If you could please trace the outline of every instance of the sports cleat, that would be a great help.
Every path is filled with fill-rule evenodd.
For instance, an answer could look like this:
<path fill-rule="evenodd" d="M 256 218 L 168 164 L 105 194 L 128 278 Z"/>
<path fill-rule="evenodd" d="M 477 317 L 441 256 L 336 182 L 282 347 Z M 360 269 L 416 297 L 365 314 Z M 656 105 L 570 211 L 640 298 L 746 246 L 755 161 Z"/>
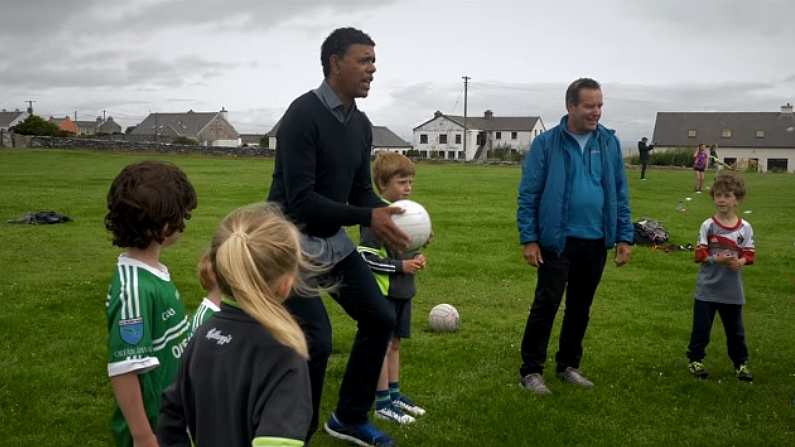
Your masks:
<path fill-rule="evenodd" d="M 595 385 L 588 379 L 578 370 L 572 367 L 565 367 L 567 368 L 563 371 L 556 374 L 562 381 L 588 389 L 592 388 Z"/>
<path fill-rule="evenodd" d="M 698 361 L 691 361 L 688 365 L 688 370 L 690 374 L 697 378 L 702 379 L 706 379 L 709 374 L 705 368 L 702 362 Z M 738 376 L 739 378 L 739 371 Z"/>
<path fill-rule="evenodd" d="M 738 380 L 745 382 L 753 382 L 753 377 L 749 369 L 748 370 L 747 364 L 743 363 L 736 370 L 736 376 Z"/>
<path fill-rule="evenodd" d="M 391 404 L 383 408 L 376 410 L 375 415 L 377 417 L 380 419 L 389 421 L 394 422 L 401 425 L 408 424 L 415 422 L 415 418 L 405 413 L 399 408 L 393 404 Z"/>
<path fill-rule="evenodd" d="M 378 430 L 375 426 L 368 422 L 360 424 L 344 424 L 337 419 L 336 415 L 332 413 L 331 417 L 324 425 L 325 431 L 332 437 L 350 442 L 360 446 L 371 447 L 395 447 L 394 441 L 387 435 Z"/>
<path fill-rule="evenodd" d="M 520 384 L 522 387 L 538 395 L 549 395 L 553 393 L 547 388 L 544 382 L 543 376 L 539 373 L 532 373 L 526 375 L 521 379 Z"/>
<path fill-rule="evenodd" d="M 404 395 L 401 394 L 398 399 L 392 400 L 392 404 L 398 409 L 410 414 L 415 417 L 424 415 L 426 411 Z"/>

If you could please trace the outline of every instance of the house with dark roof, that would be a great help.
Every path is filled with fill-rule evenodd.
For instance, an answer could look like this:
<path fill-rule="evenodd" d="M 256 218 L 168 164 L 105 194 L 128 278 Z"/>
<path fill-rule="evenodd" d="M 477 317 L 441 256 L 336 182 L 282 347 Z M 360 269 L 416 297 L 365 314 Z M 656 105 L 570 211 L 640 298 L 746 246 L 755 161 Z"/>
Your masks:
<path fill-rule="evenodd" d="M 407 151 L 412 150 L 412 145 L 399 137 L 386 126 L 372 126 L 373 141 L 372 142 L 372 153 L 383 151 L 399 152 L 405 155 Z M 266 135 L 268 138 L 268 143 L 267 148 L 277 149 L 277 133 L 280 126 L 281 118 Z"/>
<path fill-rule="evenodd" d="M 17 109 L 14 111 L 8 111 L 5 109 L 0 110 L 0 130 L 7 131 L 12 127 L 24 121 L 29 115 L 29 113 Z"/>
<path fill-rule="evenodd" d="M 120 134 L 122 130 L 120 125 L 114 121 L 111 115 L 107 119 L 97 116 L 96 120 L 92 121 L 86 120 L 75 120 L 75 123 L 78 129 L 77 135 L 116 134 Z"/>
<path fill-rule="evenodd" d="M 469 160 L 485 158 L 487 151 L 500 148 L 518 152 L 526 152 L 535 138 L 546 129 L 540 116 L 512 116 L 502 117 L 494 116 L 491 110 L 485 110 L 483 117 L 467 117 L 445 114 L 436 110 L 434 117 L 413 128 L 413 147 L 422 157 L 441 158 L 452 160 Z"/>
<path fill-rule="evenodd" d="M 190 138 L 206 146 L 215 146 L 236 147 L 241 145 L 240 135 L 227 119 L 227 110 L 223 109 L 218 112 L 196 112 L 192 110 L 182 113 L 150 113 L 129 135 L 131 139 L 143 141 L 171 142 L 180 136 Z"/>
<path fill-rule="evenodd" d="M 404 155 L 412 149 L 412 145 L 408 142 L 402 139 L 386 126 L 372 126 L 372 153 L 375 154 L 379 152 L 396 152 Z"/>
<path fill-rule="evenodd" d="M 756 167 L 761 172 L 772 170 L 795 172 L 795 116 L 792 104 L 788 103 L 781 107 L 780 112 L 657 112 L 653 140 L 656 150 L 688 149 L 693 150 L 700 144 L 712 145 L 717 144 L 718 158 L 726 164 L 742 167 Z"/>

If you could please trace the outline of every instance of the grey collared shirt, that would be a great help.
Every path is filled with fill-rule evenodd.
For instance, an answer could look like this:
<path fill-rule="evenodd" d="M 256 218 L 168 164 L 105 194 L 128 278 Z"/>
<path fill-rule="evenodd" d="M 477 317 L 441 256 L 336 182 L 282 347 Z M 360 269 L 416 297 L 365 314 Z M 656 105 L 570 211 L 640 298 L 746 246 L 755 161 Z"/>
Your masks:
<path fill-rule="evenodd" d="M 355 100 L 352 104 L 347 113 L 343 104 L 337 95 L 324 79 L 319 87 L 313 91 L 313 92 L 338 121 L 343 124 L 347 124 L 350 120 L 356 108 Z"/>

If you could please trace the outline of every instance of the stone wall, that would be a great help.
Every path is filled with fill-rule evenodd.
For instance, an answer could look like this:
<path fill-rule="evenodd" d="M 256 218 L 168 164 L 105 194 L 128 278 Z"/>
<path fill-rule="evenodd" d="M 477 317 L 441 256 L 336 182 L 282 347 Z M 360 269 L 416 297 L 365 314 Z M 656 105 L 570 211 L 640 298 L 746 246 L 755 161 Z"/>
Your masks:
<path fill-rule="evenodd" d="M 142 152 L 177 153 L 190 153 L 235 156 L 257 156 L 272 157 L 276 152 L 272 149 L 253 147 L 224 147 L 181 145 L 151 142 L 142 142 L 108 139 L 35 136 L 31 137 L 16 135 L 16 147 L 41 148 L 82 149 L 96 150 Z"/>

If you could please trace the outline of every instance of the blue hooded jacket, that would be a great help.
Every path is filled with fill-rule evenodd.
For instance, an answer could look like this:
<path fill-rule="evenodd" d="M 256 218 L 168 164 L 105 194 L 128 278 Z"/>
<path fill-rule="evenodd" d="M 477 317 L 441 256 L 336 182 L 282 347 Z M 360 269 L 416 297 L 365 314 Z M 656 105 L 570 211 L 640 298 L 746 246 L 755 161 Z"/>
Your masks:
<path fill-rule="evenodd" d="M 559 254 L 565 249 L 568 209 L 573 180 L 571 155 L 565 150 L 563 139 L 568 117 L 564 115 L 559 125 L 540 135 L 533 141 L 530 151 L 525 158 L 518 196 L 517 220 L 521 244 L 536 242 L 543 247 Z M 602 175 L 602 188 L 604 193 L 603 231 L 606 248 L 611 248 L 618 242 L 634 243 L 634 230 L 630 213 L 627 184 L 620 145 L 613 131 L 599 124 L 592 137 L 594 145 L 601 151 Z"/>

